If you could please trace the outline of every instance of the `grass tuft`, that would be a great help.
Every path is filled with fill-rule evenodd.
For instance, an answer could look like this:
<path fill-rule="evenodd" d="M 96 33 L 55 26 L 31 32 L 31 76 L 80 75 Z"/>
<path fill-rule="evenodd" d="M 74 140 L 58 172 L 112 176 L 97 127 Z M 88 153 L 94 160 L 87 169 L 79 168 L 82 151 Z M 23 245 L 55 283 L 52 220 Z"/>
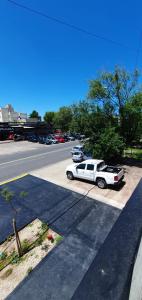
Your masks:
<path fill-rule="evenodd" d="M 29 267 L 27 271 L 27 275 L 28 275 L 32 272 L 33 268 L 31 267 Z"/>

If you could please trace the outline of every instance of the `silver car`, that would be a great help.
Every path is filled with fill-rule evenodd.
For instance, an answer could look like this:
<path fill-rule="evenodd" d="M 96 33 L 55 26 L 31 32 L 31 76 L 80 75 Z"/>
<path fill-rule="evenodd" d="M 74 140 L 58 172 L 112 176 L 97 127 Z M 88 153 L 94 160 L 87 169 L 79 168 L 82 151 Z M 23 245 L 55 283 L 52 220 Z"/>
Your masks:
<path fill-rule="evenodd" d="M 81 151 L 74 151 L 72 154 L 72 158 L 73 162 L 81 162 L 88 159 L 92 159 L 91 155 L 84 153 Z"/>
<path fill-rule="evenodd" d="M 77 145 L 73 147 L 71 151 L 72 155 L 74 152 L 83 151 L 83 145 Z"/>

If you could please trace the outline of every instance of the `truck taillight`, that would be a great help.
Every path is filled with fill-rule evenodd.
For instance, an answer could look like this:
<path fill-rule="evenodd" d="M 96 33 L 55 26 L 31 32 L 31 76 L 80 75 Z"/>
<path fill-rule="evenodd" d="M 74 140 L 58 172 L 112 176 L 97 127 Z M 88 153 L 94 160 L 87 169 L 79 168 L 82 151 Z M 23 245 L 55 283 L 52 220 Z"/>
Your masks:
<path fill-rule="evenodd" d="M 114 181 L 118 181 L 119 180 L 118 176 L 114 176 Z"/>

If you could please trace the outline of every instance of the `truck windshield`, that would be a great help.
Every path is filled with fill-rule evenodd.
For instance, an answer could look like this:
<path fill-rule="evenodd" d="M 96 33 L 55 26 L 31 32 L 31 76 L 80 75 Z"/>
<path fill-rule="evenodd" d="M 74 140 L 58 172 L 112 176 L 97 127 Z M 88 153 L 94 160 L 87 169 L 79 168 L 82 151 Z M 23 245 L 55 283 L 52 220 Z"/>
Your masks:
<path fill-rule="evenodd" d="M 105 165 L 105 162 L 104 161 L 100 163 L 97 165 L 97 171 L 99 171 L 103 169 Z"/>

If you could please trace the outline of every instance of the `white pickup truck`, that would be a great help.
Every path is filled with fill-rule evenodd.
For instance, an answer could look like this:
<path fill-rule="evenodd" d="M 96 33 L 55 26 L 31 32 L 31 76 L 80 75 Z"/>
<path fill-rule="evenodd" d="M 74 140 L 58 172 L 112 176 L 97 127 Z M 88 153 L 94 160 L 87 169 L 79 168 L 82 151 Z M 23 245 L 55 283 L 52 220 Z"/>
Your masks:
<path fill-rule="evenodd" d="M 122 168 L 111 166 L 106 165 L 104 161 L 102 160 L 98 160 L 92 159 L 90 160 L 86 160 L 81 163 L 72 164 L 66 168 L 66 174 L 68 179 L 73 180 L 74 178 L 78 178 L 87 180 L 92 181 L 97 183 L 98 187 L 104 189 L 108 185 L 112 185 L 117 184 L 124 179 L 124 171 Z"/>

